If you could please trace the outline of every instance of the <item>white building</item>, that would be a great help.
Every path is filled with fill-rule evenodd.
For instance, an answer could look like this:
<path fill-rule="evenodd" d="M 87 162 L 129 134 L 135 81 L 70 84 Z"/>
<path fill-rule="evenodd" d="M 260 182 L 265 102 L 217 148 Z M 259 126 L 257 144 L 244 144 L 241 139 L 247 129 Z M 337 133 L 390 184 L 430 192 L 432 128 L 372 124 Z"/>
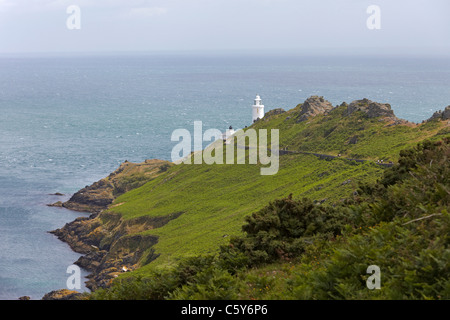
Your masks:
<path fill-rule="evenodd" d="M 264 116 L 264 106 L 261 102 L 261 99 L 259 95 L 257 95 L 254 101 L 254 105 L 252 107 L 253 112 L 252 113 L 252 123 L 259 119 L 262 119 Z"/>
<path fill-rule="evenodd" d="M 231 125 L 228 130 L 224 133 L 222 135 L 222 139 L 226 144 L 230 144 L 230 142 L 229 138 L 236 132 L 232 127 Z"/>
<path fill-rule="evenodd" d="M 264 116 L 264 105 L 261 104 L 261 99 L 259 95 L 256 95 L 252 109 L 252 122 L 254 122 L 259 119 L 262 119 Z M 231 125 L 228 130 L 222 134 L 221 138 L 225 144 L 230 144 L 232 140 L 230 138 L 237 132 L 232 127 Z"/>

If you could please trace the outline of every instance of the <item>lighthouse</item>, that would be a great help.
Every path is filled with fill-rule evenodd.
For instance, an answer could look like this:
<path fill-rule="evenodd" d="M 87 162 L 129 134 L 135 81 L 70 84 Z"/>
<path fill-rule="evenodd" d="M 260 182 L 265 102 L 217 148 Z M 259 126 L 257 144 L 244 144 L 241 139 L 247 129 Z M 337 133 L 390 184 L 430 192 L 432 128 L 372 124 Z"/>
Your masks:
<path fill-rule="evenodd" d="M 254 122 L 258 120 L 258 119 L 262 119 L 264 116 L 264 105 L 262 105 L 260 96 L 258 95 L 257 95 L 254 101 L 254 105 L 252 107 L 253 112 L 252 113 L 252 122 Z"/>

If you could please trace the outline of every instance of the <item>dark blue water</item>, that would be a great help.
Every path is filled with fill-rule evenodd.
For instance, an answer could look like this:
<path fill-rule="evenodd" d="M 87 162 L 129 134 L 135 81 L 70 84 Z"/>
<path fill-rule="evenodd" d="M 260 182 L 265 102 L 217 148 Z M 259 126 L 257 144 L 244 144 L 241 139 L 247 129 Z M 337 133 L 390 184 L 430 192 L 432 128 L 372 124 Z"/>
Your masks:
<path fill-rule="evenodd" d="M 66 287 L 66 268 L 80 257 L 47 231 L 61 227 L 82 214 L 62 209 L 47 207 L 45 204 L 65 199 L 75 191 L 107 175 L 125 160 L 137 162 L 152 158 L 169 159 L 174 144 L 170 139 L 173 130 L 179 128 L 193 129 L 193 121 L 203 120 L 204 129 L 213 128 L 224 130 L 230 125 L 239 129 L 251 123 L 251 105 L 256 94 L 260 94 L 267 111 L 278 107 L 291 109 L 313 94 L 323 96 L 334 104 L 365 98 L 391 104 L 397 116 L 411 121 L 418 122 L 430 117 L 433 112 L 450 104 L 450 63 L 449 59 L 344 57 L 327 58 L 321 57 L 227 55 L 171 54 L 170 55 L 80 56 L 0 57 L 0 299 L 15 299 L 23 294 L 39 300 L 46 292 Z M 68 195 L 62 199 L 48 194 L 60 191 Z"/>

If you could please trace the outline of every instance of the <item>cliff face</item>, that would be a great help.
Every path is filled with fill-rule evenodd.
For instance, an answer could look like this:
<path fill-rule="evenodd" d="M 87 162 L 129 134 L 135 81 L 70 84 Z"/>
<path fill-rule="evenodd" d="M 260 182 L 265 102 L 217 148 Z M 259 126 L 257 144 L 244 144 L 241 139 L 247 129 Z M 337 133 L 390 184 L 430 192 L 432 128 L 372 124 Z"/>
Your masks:
<path fill-rule="evenodd" d="M 49 205 L 67 208 L 72 210 L 93 213 L 88 217 L 80 217 L 61 228 L 50 232 L 69 245 L 75 252 L 85 254 L 75 264 L 91 272 L 90 279 L 86 285 L 89 289 L 94 290 L 100 287 L 106 287 L 121 271 L 134 269 L 143 256 L 145 250 L 152 247 L 158 240 L 155 236 L 137 236 L 125 237 L 130 231 L 139 232 L 159 227 L 180 215 L 175 214 L 160 218 L 149 218 L 133 219 L 125 221 L 117 214 L 102 211 L 107 209 L 116 197 L 126 192 L 139 187 L 163 173 L 173 164 L 167 161 L 157 160 L 147 160 L 142 163 L 132 163 L 127 161 L 121 164 L 119 168 L 113 172 L 109 176 L 79 190 L 66 203 L 59 202 Z M 150 261 L 157 257 L 148 254 L 145 261 Z"/>
<path fill-rule="evenodd" d="M 89 289 L 94 290 L 101 288 L 108 287 L 111 283 L 120 273 L 133 270 L 139 266 L 150 262 L 159 256 L 150 248 L 158 242 L 158 236 L 136 234 L 149 230 L 161 227 L 180 216 L 182 212 L 173 213 L 163 217 L 141 217 L 129 220 L 125 220 L 118 214 L 110 212 L 102 212 L 88 217 L 81 217 L 59 229 L 52 231 L 59 239 L 67 243 L 74 251 L 85 255 L 76 260 L 75 264 L 91 272 L 90 279 L 86 284 Z"/>

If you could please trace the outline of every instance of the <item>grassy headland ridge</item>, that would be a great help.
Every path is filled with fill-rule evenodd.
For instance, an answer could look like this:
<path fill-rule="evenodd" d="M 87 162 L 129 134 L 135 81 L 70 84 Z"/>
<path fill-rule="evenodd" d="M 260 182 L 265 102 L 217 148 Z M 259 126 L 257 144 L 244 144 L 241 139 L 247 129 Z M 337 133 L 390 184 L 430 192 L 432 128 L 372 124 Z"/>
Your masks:
<path fill-rule="evenodd" d="M 108 207 L 114 200 L 118 196 L 143 185 L 167 170 L 173 164 L 168 161 L 153 159 L 155 160 L 147 160 L 142 163 L 133 163 L 126 161 L 107 177 L 95 182 L 91 185 L 83 188 L 76 192 L 68 201 L 64 202 L 59 201 L 48 206 L 63 207 L 75 211 L 97 213 L 108 208 Z"/>
<path fill-rule="evenodd" d="M 414 222 L 400 231 L 400 223 L 405 223 L 397 212 L 381 213 L 376 212 L 390 209 L 378 202 L 396 192 L 412 203 L 394 203 L 409 219 L 421 219 L 421 214 L 436 215 L 437 219 L 424 219 L 424 232 L 439 236 L 448 226 L 448 213 L 441 210 L 448 200 L 448 159 L 448 140 L 450 133 L 450 107 L 418 125 L 396 118 L 389 104 L 381 104 L 365 99 L 334 107 L 323 98 L 314 96 L 289 111 L 274 109 L 250 127 L 257 129 L 280 129 L 280 149 L 287 151 L 280 158 L 280 169 L 275 176 L 263 176 L 259 174 L 260 165 L 195 165 L 150 161 L 151 169 L 129 163 L 123 164 L 118 173 L 85 189 L 60 206 L 95 212 L 90 217 L 78 219 L 53 232 L 61 239 L 68 242 L 74 250 L 86 254 L 76 263 L 93 272 L 88 286 L 97 291 L 90 297 L 119 299 L 162 298 L 202 299 L 211 298 L 347 298 L 354 287 L 362 284 L 357 281 L 336 283 L 322 291 L 313 286 L 317 278 L 302 282 L 299 275 L 304 273 L 322 279 L 328 279 L 328 270 L 339 272 L 359 272 L 369 258 L 362 252 L 348 253 L 363 260 L 351 260 L 354 264 L 342 265 L 345 250 L 358 250 L 359 241 L 377 241 L 364 238 L 363 230 L 375 236 L 378 229 L 387 245 L 392 242 L 392 248 L 375 246 L 380 257 L 396 250 L 397 231 L 405 232 L 404 241 L 414 240 L 406 255 L 419 258 L 427 244 L 423 243 L 415 247 Z M 434 204 L 430 199 L 410 198 L 414 193 L 411 176 L 432 175 L 435 184 L 421 186 L 427 195 L 437 193 L 441 198 Z M 448 235 L 436 250 L 443 250 L 448 256 Z M 108 201 L 90 202 L 90 196 L 103 194 Z M 321 262 L 336 263 L 336 269 L 321 268 Z M 431 292 L 444 292 L 434 287 L 436 291 L 424 291 L 423 296 L 437 297 Z M 376 160 L 393 164 L 392 168 L 381 167 Z M 420 168 L 428 163 L 432 172 L 422 172 Z M 404 297 L 421 297 L 415 292 Z M 324 280 L 317 286 L 332 285 Z M 440 270 L 448 271 L 448 261 Z M 417 213 L 415 208 L 421 206 L 425 208 Z M 126 174 L 125 168 L 136 168 Z M 371 299 L 370 293 L 360 296 Z M 391 297 L 400 292 L 393 289 Z M 290 221 L 287 226 L 283 224 L 283 219 Z M 357 162 L 346 158 L 368 161 Z M 428 158 L 421 157 L 425 150 Z M 407 154 L 404 149 L 414 150 Z M 336 157 L 322 157 L 317 154 Z"/>

